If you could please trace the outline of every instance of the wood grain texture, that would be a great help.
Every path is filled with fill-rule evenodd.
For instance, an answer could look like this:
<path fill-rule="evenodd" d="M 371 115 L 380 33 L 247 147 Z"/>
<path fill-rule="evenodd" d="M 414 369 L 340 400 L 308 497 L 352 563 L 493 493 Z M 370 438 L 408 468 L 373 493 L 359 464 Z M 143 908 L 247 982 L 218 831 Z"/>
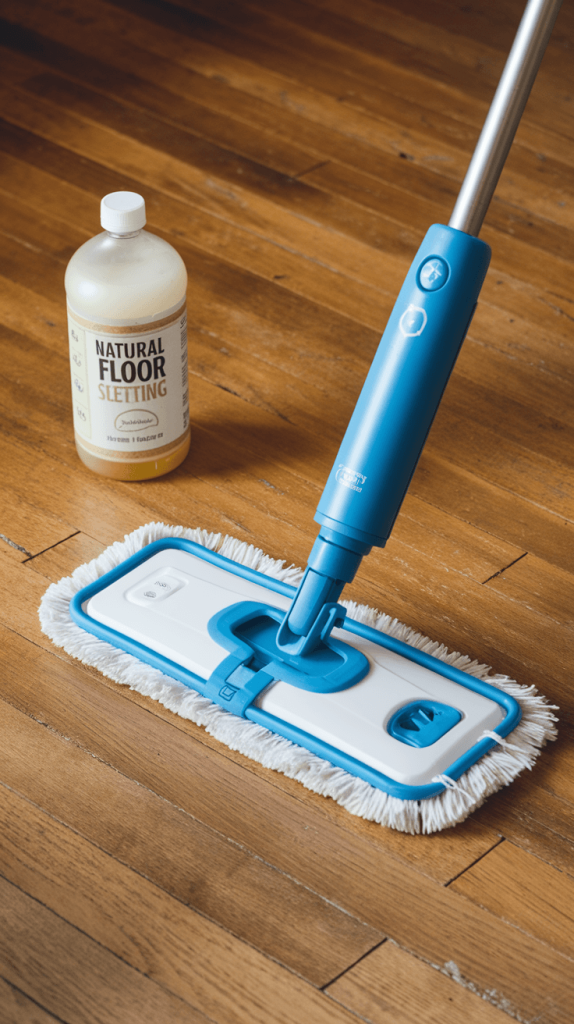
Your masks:
<path fill-rule="evenodd" d="M 2 851 L 6 877 L 21 890 L 28 891 L 39 904 L 54 911 L 81 932 L 113 952 L 121 965 L 127 965 L 214 1019 L 224 1022 L 255 1021 L 296 1021 L 306 1017 L 351 1023 L 351 1015 L 337 1010 L 326 997 L 245 944 L 239 942 L 144 878 L 88 843 L 17 796 L 4 791 L 0 793 L 3 828 Z"/>
<path fill-rule="evenodd" d="M 572 596 L 574 592 L 574 298 L 572 293 L 574 125 L 569 84 L 574 15 L 564 4 L 481 235 L 494 250 L 479 306 L 389 543 L 368 557 L 346 596 L 382 609 L 446 644 L 544 691 L 560 708 L 560 737 L 534 769 L 488 801 L 469 821 L 438 836 L 412 837 L 383 830 L 219 744 L 198 727 L 55 650 L 40 630 L 36 608 L 46 587 L 140 525 L 153 520 L 229 533 L 291 563 L 304 565 L 315 535 L 313 511 L 405 272 L 430 221 L 447 221 L 521 14 L 522 0 L 487 0 L 473 7 L 446 0 L 114 0 L 4 0 L 0 14 L 0 302 L 2 485 L 0 501 L 0 703 L 7 742 L 0 744 L 2 956 L 0 1010 L 11 1024 L 213 1021 L 468 1021 L 536 1020 L 538 1024 L 570 1024 L 574 1014 L 571 880 L 574 873 L 574 732 Z M 189 353 L 192 447 L 184 466 L 164 479 L 133 485 L 100 479 L 79 464 L 73 441 L 63 278 L 70 255 L 98 230 L 99 198 L 120 188 L 145 194 L 149 228 L 179 249 L 189 271 Z"/>
<path fill-rule="evenodd" d="M 536 934 L 574 961 L 574 879 L 564 875 L 510 843 L 506 842 L 499 845 L 452 883 L 451 887 L 482 906 L 489 906 L 499 916 L 514 923 L 524 931 Z"/>
<path fill-rule="evenodd" d="M 254 807 L 251 778 L 234 763 L 197 744 L 185 743 L 186 765 L 177 762 L 178 736 L 162 743 L 158 722 L 140 722 L 137 735 L 130 737 L 116 720 L 116 739 L 109 730 L 103 741 L 107 750 L 114 749 L 114 767 L 124 774 L 127 763 L 141 790 L 153 792 L 229 838 L 291 877 L 296 876 L 305 886 L 433 964 L 455 963 L 458 974 L 483 993 L 494 987 L 519 1014 L 542 1012 L 547 1006 L 546 994 L 553 989 L 551 1022 L 567 1022 L 574 1007 L 574 990 L 567 960 L 540 941 L 531 938 L 385 852 L 379 843 L 371 844 L 366 836 L 351 832 L 306 801 L 301 802 L 269 784 L 264 792 L 258 782 L 259 804 Z M 68 758 L 63 760 L 62 741 L 4 702 L 0 707 L 6 728 L 14 738 L 14 748 L 2 756 L 2 773 L 9 786 L 61 818 L 71 820 L 78 829 L 78 813 L 82 816 L 81 830 L 91 826 L 93 797 L 78 804 L 76 789 L 81 793 L 86 787 L 85 772 L 94 762 L 68 741 Z M 136 859 L 132 849 L 138 830 L 135 814 L 127 839 L 121 832 L 113 852 L 122 859 Z M 100 740 L 94 752 L 105 761 L 107 752 Z M 94 736 L 95 723 L 93 714 L 86 723 Z M 40 762 L 46 767 L 40 778 L 35 767 Z M 270 818 L 277 823 L 271 832 L 266 825 Z M 404 891 L 411 893 L 411 900 L 405 905 Z M 348 879 L 343 890 L 340 878 Z"/>
<path fill-rule="evenodd" d="M 0 936 L 0 954 L 3 971 L 11 984 L 26 991 L 32 1000 L 44 1003 L 56 1019 L 89 1024 L 110 1024 L 120 1019 L 131 1023 L 164 1020 L 180 1024 L 205 1024 L 207 1018 L 200 1012 L 171 994 L 126 964 L 81 932 L 0 877 Z"/>
<path fill-rule="evenodd" d="M 12 985 L 0 977 L 0 1023 L 5 1024 L 53 1024 L 57 1019 L 34 1002 Z"/>
<path fill-rule="evenodd" d="M 346 967 L 347 960 L 360 957 L 384 937 L 266 865 L 262 865 L 239 846 L 222 839 L 218 832 L 179 812 L 144 789 L 140 793 L 137 786 L 84 752 L 67 752 L 62 743 L 43 742 L 42 730 L 31 730 L 25 719 L 19 724 L 34 764 L 47 763 L 60 779 L 59 791 L 48 794 L 28 777 L 22 762 L 22 747 L 3 763 L 9 784 L 71 826 L 116 858 L 129 861 L 137 871 L 184 903 L 320 986 Z M 42 902 L 49 902 L 50 881 L 46 891 L 31 890 L 29 880 L 24 887 Z M 216 932 L 207 928 L 203 940 L 208 945 Z M 22 887 L 22 879 L 12 871 L 10 879 Z M 9 845 L 9 815 L 6 811 L 6 837 Z M 9 861 L 8 848 L 2 855 L 4 865 Z M 193 785 L 193 777 L 188 774 L 186 784 Z M 277 907 L 277 913 L 269 914 L 269 907 Z M 236 958 L 242 945 L 235 943 Z M 192 928 L 199 929 L 199 918 Z"/>
<path fill-rule="evenodd" d="M 416 1021 L 420 1024 L 442 1024 L 464 1020 L 472 1024 L 508 1024 L 507 1014 L 469 989 L 455 983 L 454 979 L 448 976 L 448 969 L 441 971 L 409 955 L 388 940 L 327 988 L 328 994 L 373 1024 L 407 1024 Z"/>
<path fill-rule="evenodd" d="M 488 586 L 504 593 L 512 599 L 524 603 L 528 602 L 531 607 L 551 617 L 556 621 L 571 629 L 574 624 L 573 612 L 574 596 L 574 576 L 556 566 L 550 566 L 543 560 L 531 554 L 527 554 L 487 581 Z"/>

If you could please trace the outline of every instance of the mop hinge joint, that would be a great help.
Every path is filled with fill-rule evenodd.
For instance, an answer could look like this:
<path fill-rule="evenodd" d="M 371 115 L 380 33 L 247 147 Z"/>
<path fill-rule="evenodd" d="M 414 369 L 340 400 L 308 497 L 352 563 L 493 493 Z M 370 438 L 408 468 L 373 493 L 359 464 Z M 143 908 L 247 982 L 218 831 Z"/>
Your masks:
<path fill-rule="evenodd" d="M 308 653 L 286 651 L 278 646 L 278 634 L 285 615 L 281 609 L 251 601 L 244 601 L 224 609 L 209 620 L 208 629 L 210 636 L 221 647 L 230 652 L 216 668 L 201 689 L 202 694 L 229 711 L 242 716 L 263 690 L 273 682 L 280 681 L 314 692 L 329 693 L 346 689 L 362 679 L 369 670 L 369 662 L 365 655 L 353 647 L 328 635 L 328 626 L 340 618 L 339 606 L 333 606 L 324 624 L 325 640 Z"/>

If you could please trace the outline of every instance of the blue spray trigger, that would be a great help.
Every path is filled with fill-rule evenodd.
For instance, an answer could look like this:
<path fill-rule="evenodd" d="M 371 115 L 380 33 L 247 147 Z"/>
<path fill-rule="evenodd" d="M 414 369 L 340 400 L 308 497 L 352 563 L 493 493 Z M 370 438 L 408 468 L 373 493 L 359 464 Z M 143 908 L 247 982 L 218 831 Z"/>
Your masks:
<path fill-rule="evenodd" d="M 421 748 L 432 745 L 455 726 L 462 718 L 461 712 L 451 706 L 432 700 L 419 700 L 403 705 L 392 717 L 387 726 L 388 733 L 396 739 L 410 746 Z"/>
<path fill-rule="evenodd" d="M 242 689 L 244 675 L 236 670 L 244 667 L 252 671 L 244 673 L 248 685 L 255 687 L 254 673 L 265 686 L 272 681 L 281 680 L 303 689 L 323 693 L 337 692 L 348 688 L 362 679 L 370 669 L 369 660 L 363 653 L 350 645 L 329 635 L 309 653 L 290 653 L 278 647 L 277 640 L 279 628 L 285 617 L 285 612 L 280 608 L 252 601 L 243 601 L 224 609 L 213 616 L 207 624 L 210 637 L 230 653 L 212 673 L 204 691 L 208 695 L 229 685 Z M 339 619 L 338 606 L 334 606 L 322 628 L 326 635 L 332 617 Z M 257 695 L 253 692 L 251 700 Z"/>

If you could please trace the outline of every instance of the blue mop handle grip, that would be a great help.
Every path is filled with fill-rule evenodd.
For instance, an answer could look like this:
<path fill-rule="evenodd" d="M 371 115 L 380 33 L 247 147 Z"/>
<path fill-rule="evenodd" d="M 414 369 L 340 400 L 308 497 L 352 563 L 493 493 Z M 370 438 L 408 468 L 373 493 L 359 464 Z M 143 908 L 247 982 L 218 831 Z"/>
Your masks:
<path fill-rule="evenodd" d="M 408 273 L 380 343 L 321 498 L 314 519 L 322 525 L 321 535 L 369 546 L 383 546 L 389 536 L 436 413 L 472 316 L 490 262 L 490 247 L 480 239 L 444 225 L 431 226 Z"/>

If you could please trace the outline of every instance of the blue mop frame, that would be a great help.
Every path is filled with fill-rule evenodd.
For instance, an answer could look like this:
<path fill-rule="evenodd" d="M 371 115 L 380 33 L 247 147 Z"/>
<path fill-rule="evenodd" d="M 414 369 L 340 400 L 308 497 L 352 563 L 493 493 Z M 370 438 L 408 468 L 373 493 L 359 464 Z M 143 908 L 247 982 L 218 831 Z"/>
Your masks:
<path fill-rule="evenodd" d="M 157 669 L 217 703 L 226 710 L 230 710 L 229 698 L 222 695 L 225 685 L 220 671 L 224 662 L 231 663 L 234 654 L 225 658 L 214 674 L 216 685 L 156 652 L 152 649 L 95 620 L 84 611 L 83 605 L 99 592 L 159 552 L 168 549 L 181 549 L 236 575 L 291 599 L 296 593 L 295 587 L 246 567 L 189 540 L 169 537 L 151 543 L 75 595 L 70 602 L 70 617 L 81 628 Z M 285 738 L 393 796 L 403 800 L 423 800 L 442 793 L 446 787 L 441 783 L 412 786 L 399 783 L 330 745 L 250 703 L 272 677 L 260 678 L 253 689 L 246 680 L 244 699 L 235 701 L 231 710 Z M 362 623 L 346 617 L 343 628 L 349 632 L 388 649 L 405 658 L 492 700 L 505 710 L 505 719 L 492 731 L 504 738 L 516 727 L 522 716 L 520 705 L 513 697 L 487 682 L 475 678 L 454 667 Z M 447 768 L 444 774 L 455 781 L 497 744 L 491 737 L 480 740 Z M 232 689 L 241 692 L 243 684 L 234 677 Z M 266 675 L 263 669 L 259 676 Z"/>

